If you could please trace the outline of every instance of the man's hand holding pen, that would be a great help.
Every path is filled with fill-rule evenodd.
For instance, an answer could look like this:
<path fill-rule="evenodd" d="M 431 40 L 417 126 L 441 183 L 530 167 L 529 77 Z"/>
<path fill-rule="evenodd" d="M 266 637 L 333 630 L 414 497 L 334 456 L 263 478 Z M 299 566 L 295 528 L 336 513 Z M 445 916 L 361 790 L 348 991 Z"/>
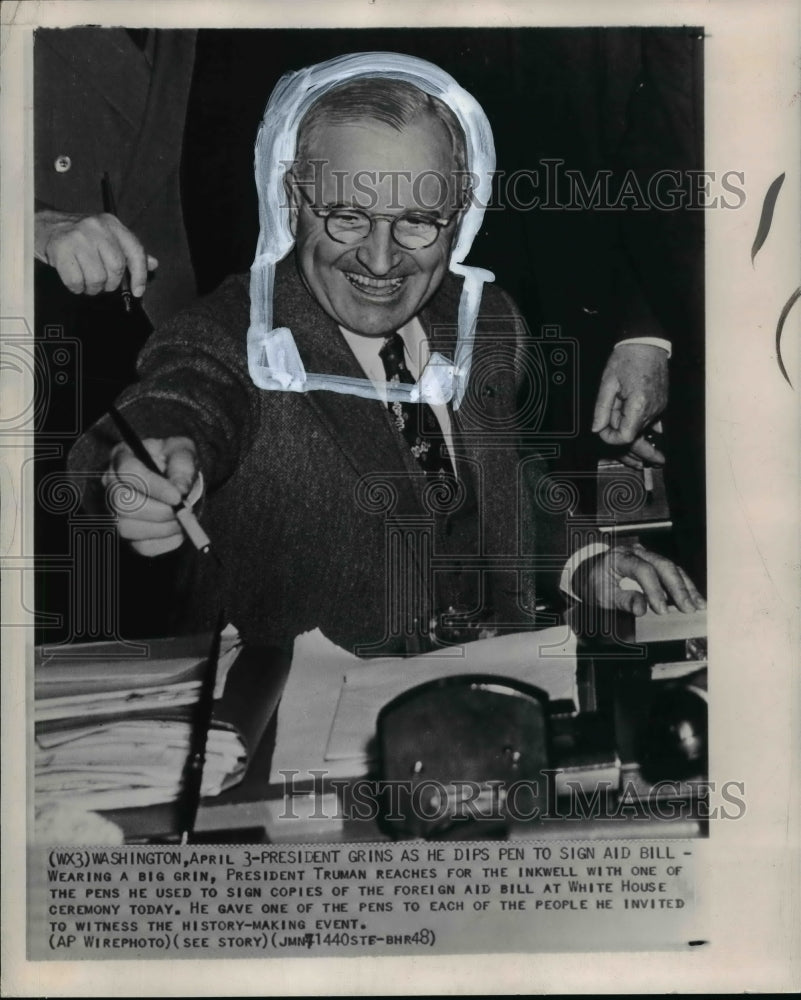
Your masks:
<path fill-rule="evenodd" d="M 668 397 L 668 353 L 661 348 L 645 344 L 619 344 L 611 353 L 602 377 L 594 411 L 592 429 L 607 444 L 621 449 L 620 460 L 633 468 L 642 469 L 649 465 L 663 465 L 666 460 L 647 433 L 666 408 Z"/>
<path fill-rule="evenodd" d="M 43 210 L 35 214 L 34 243 L 35 257 L 56 269 L 64 285 L 75 294 L 96 295 L 102 292 L 112 292 L 119 288 L 127 271 L 130 275 L 130 289 L 134 297 L 141 298 L 146 289 L 148 272 L 157 269 L 158 261 L 147 253 L 138 238 L 114 215 L 107 212 L 89 215 Z"/>
<path fill-rule="evenodd" d="M 103 476 L 110 509 L 117 517 L 120 536 L 130 541 L 135 551 L 145 556 L 154 557 L 178 548 L 184 542 L 185 532 L 177 510 L 195 485 L 198 478 L 197 454 L 194 443 L 187 437 L 171 437 L 164 439 L 145 439 L 141 443 L 161 473 L 155 472 L 140 460 L 128 444 L 121 442 L 111 451 L 110 464 Z"/>

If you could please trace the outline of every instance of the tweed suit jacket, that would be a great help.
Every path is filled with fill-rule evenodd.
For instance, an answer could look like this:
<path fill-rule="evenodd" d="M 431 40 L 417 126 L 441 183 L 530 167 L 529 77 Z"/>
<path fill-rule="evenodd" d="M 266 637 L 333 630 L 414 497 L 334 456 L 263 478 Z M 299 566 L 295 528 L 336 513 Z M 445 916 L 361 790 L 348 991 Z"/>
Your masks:
<path fill-rule="evenodd" d="M 246 642 L 283 643 L 315 626 L 340 645 L 363 654 L 401 652 L 410 648 L 411 619 L 453 609 L 468 613 L 474 622 L 517 628 L 532 626 L 535 595 L 532 559 L 536 551 L 551 555 L 541 576 L 550 580 L 566 554 L 563 523 L 547 511 L 533 508 L 543 469 L 536 456 L 522 457 L 519 448 L 518 394 L 525 363 L 525 329 L 513 304 L 501 290 L 487 285 L 475 341 L 470 387 L 461 408 L 452 417 L 460 496 L 450 505 L 440 486 L 427 481 L 380 401 L 323 391 L 300 393 L 258 390 L 248 376 L 245 345 L 249 318 L 248 279 L 238 275 L 152 336 L 139 358 L 140 381 L 122 395 L 117 405 L 142 437 L 188 436 L 195 441 L 206 486 L 200 518 L 226 566 L 220 573 L 208 560 L 188 550 L 183 624 L 194 629 L 212 624 L 221 601 Z M 364 375 L 337 326 L 306 291 L 291 254 L 276 269 L 275 323 L 291 328 L 307 372 Z M 433 349 L 452 357 L 461 282 L 449 274 L 419 316 Z M 102 471 L 118 434 L 105 419 L 78 441 L 70 456 L 71 469 Z"/>

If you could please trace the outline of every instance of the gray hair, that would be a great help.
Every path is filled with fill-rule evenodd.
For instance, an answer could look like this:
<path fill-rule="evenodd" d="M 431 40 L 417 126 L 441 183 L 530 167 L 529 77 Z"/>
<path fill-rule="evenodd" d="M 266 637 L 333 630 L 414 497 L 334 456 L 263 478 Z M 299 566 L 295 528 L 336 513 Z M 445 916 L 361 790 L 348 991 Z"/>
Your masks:
<path fill-rule="evenodd" d="M 467 168 L 466 141 L 463 131 L 453 111 L 440 99 L 403 80 L 383 77 L 360 77 L 344 83 L 326 92 L 305 114 L 298 127 L 295 163 L 299 165 L 310 160 L 310 151 L 317 131 L 322 125 L 339 124 L 353 124 L 367 119 L 377 121 L 400 132 L 404 127 L 425 117 L 432 117 L 441 122 L 450 136 L 453 150 L 455 172 L 464 173 Z"/>

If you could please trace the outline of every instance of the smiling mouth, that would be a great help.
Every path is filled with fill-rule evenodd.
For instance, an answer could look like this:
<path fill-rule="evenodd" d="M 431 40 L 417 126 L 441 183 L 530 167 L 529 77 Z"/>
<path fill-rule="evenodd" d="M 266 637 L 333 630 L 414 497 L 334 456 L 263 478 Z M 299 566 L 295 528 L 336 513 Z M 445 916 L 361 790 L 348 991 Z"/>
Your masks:
<path fill-rule="evenodd" d="M 376 299 L 384 299 L 392 297 L 402 286 L 405 280 L 405 276 L 390 278 L 375 278 L 352 272 L 344 272 L 344 274 L 350 284 L 363 294 Z"/>

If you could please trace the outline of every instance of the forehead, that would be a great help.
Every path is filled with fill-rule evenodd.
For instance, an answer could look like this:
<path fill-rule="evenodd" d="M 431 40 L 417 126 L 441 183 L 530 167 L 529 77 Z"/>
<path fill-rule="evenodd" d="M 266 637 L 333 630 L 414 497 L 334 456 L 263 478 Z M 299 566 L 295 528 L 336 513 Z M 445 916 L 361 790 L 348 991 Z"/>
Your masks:
<path fill-rule="evenodd" d="M 369 118 L 352 123 L 323 125 L 315 128 L 307 147 L 314 178 L 326 202 L 354 202 L 372 207 L 397 202 L 399 206 L 433 207 L 446 200 L 454 184 L 454 155 L 450 135 L 443 123 L 433 116 L 424 116 L 399 130 Z"/>

